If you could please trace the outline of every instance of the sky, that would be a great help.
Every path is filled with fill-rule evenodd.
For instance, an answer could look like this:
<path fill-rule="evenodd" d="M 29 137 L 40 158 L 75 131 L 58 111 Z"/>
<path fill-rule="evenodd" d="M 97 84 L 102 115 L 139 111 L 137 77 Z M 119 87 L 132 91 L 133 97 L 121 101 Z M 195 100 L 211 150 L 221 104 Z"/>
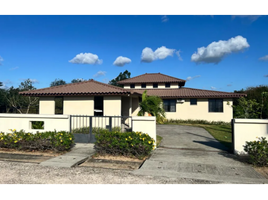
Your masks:
<path fill-rule="evenodd" d="M 0 15 L 1 30 L 0 35 L 0 81 L 4 83 L 3 88 L 16 87 L 23 81 L 29 78 L 33 81 L 36 88 L 42 88 L 49 87 L 50 83 L 56 79 L 62 79 L 68 83 L 73 79 L 92 79 L 106 83 L 126 70 L 130 72 L 132 77 L 147 73 L 160 73 L 187 80 L 185 87 L 230 92 L 248 87 L 268 84 L 268 16 L 261 15 L 135 15 Z"/>

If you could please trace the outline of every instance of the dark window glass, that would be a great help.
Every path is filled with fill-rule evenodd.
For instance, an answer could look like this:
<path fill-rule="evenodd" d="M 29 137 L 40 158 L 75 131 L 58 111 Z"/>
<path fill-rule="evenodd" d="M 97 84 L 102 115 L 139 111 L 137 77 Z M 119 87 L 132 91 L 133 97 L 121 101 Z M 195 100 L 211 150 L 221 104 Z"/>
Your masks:
<path fill-rule="evenodd" d="M 190 99 L 190 105 L 197 105 L 197 99 L 195 97 L 194 99 Z"/>
<path fill-rule="evenodd" d="M 130 84 L 130 88 L 135 88 L 135 84 Z"/>
<path fill-rule="evenodd" d="M 55 114 L 63 114 L 63 97 L 55 97 Z"/>
<path fill-rule="evenodd" d="M 153 88 L 158 88 L 158 83 L 153 83 Z"/>
<path fill-rule="evenodd" d="M 163 107 L 166 113 L 167 112 L 176 112 L 176 99 L 164 99 L 163 102 Z"/>
<path fill-rule="evenodd" d="M 165 87 L 168 88 L 170 88 L 170 83 L 165 83 Z"/>
<path fill-rule="evenodd" d="M 103 116 L 103 96 L 95 96 L 94 99 L 94 116 Z"/>
<path fill-rule="evenodd" d="M 223 99 L 209 99 L 209 112 L 223 112 Z"/>
<path fill-rule="evenodd" d="M 141 86 L 141 88 L 146 88 L 146 83 L 142 83 Z"/>

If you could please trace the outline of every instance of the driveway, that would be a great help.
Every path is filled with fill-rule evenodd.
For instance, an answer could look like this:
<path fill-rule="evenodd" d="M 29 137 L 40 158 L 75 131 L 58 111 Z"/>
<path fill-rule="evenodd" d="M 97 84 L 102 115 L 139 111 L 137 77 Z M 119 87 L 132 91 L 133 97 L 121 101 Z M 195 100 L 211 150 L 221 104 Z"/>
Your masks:
<path fill-rule="evenodd" d="M 139 170 L 135 170 L 133 173 L 138 175 L 161 176 L 172 178 L 176 178 L 197 179 L 206 181 L 210 181 L 213 183 L 241 183 L 239 184 L 248 183 L 268 183 L 268 180 L 254 170 L 252 167 L 237 160 L 236 156 L 227 152 L 227 148 L 212 137 L 205 129 L 197 127 L 173 125 L 157 125 L 157 134 L 163 137 L 160 147 L 155 150 L 150 158 L 146 161 Z"/>

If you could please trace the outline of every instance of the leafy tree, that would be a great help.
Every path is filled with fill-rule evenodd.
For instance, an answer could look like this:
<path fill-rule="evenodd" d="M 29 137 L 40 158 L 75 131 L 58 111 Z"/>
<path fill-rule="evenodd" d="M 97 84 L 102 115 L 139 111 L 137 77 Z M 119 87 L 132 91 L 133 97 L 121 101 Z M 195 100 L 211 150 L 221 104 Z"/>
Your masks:
<path fill-rule="evenodd" d="M 60 79 L 55 79 L 52 83 L 51 81 L 50 87 L 59 86 L 59 85 L 63 85 L 67 84 L 64 80 Z"/>
<path fill-rule="evenodd" d="M 163 121 L 165 117 L 165 111 L 163 108 L 163 102 L 161 98 L 157 96 L 149 96 L 147 95 L 147 91 L 145 90 L 142 95 L 142 100 L 139 105 L 140 107 L 140 111 L 138 112 L 138 116 L 144 116 L 146 112 L 153 116 L 156 116 L 156 119 L 158 123 L 164 122 Z"/>
<path fill-rule="evenodd" d="M 234 109 L 235 108 L 239 107 L 239 109 L 237 109 L 236 118 L 259 118 L 261 106 L 254 98 L 253 100 L 251 99 L 247 100 L 245 97 L 242 97 L 238 99 L 238 105 L 233 105 Z"/>
<path fill-rule="evenodd" d="M 0 113 L 4 113 L 9 111 L 8 103 L 5 96 L 6 96 L 6 91 L 7 93 L 6 89 L 0 88 Z"/>
<path fill-rule="evenodd" d="M 70 82 L 72 83 L 76 83 L 85 81 L 87 81 L 81 78 L 77 78 L 79 79 L 74 79 Z"/>
<path fill-rule="evenodd" d="M 121 71 L 120 74 L 114 79 L 111 80 L 111 82 L 110 80 L 108 84 L 120 87 L 124 87 L 121 85 L 116 83 L 119 81 L 120 81 L 130 78 L 131 74 L 131 73 L 127 71 L 129 70 L 126 70 L 122 73 Z"/>

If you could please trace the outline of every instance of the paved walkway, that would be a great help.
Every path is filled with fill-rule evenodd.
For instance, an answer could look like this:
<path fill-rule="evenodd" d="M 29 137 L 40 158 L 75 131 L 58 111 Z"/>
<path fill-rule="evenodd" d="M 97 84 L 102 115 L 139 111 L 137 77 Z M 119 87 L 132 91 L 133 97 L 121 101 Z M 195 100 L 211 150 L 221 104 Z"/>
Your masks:
<path fill-rule="evenodd" d="M 155 150 L 152 155 L 142 166 L 139 170 L 133 171 L 133 174 L 139 175 L 162 176 L 173 178 L 186 178 L 203 180 L 222 183 L 238 183 L 242 184 L 247 183 L 268 183 L 268 180 L 258 173 L 250 166 L 241 162 L 237 161 L 236 156 L 227 152 L 225 147 L 211 136 L 206 130 L 196 127 L 173 125 L 159 125 L 157 128 L 157 134 L 163 137 L 163 139 L 160 147 Z"/>
<path fill-rule="evenodd" d="M 73 167 L 83 162 L 88 158 L 95 153 L 94 146 L 94 144 L 89 144 L 77 143 L 72 149 L 71 151 L 63 155 L 56 157 L 53 158 L 40 163 L 40 165 L 44 166 L 63 167 Z"/>

